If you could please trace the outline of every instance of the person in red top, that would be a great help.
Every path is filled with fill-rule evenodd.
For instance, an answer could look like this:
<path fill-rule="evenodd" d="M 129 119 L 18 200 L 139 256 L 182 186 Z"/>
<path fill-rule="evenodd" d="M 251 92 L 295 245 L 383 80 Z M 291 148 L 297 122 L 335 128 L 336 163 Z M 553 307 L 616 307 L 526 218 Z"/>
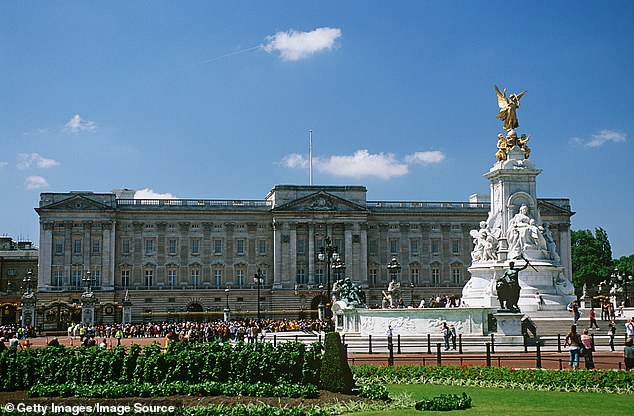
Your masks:
<path fill-rule="evenodd" d="M 591 308 L 589 315 L 590 323 L 590 329 L 594 328 L 593 327 L 593 325 L 597 328 L 595 329 L 600 329 L 598 326 L 595 313 L 594 308 Z"/>

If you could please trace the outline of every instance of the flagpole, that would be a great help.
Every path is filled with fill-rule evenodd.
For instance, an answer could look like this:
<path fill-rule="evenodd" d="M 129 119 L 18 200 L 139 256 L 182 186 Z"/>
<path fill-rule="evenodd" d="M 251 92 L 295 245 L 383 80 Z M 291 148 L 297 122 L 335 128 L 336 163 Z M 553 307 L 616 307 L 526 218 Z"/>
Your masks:
<path fill-rule="evenodd" d="M 312 156 L 312 129 L 310 129 L 309 140 L 309 185 L 312 186 L 313 184 L 313 177 Z"/>

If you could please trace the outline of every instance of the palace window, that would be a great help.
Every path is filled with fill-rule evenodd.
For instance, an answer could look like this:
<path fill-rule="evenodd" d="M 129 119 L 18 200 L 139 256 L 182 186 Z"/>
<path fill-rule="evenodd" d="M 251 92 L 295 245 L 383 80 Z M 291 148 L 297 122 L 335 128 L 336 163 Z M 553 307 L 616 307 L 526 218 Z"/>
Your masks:
<path fill-rule="evenodd" d="M 196 268 L 195 268 L 191 270 L 191 284 L 196 287 L 200 285 L 200 269 Z"/>
<path fill-rule="evenodd" d="M 245 270 L 242 268 L 240 268 L 236 270 L 236 284 L 240 287 L 244 286 L 245 280 Z"/>
<path fill-rule="evenodd" d="M 240 239 L 236 240 L 236 254 L 239 255 L 244 255 L 245 253 L 245 240 L 243 239 Z"/>
<path fill-rule="evenodd" d="M 218 287 L 222 286 L 223 278 L 223 269 L 219 268 L 216 268 L 214 271 L 214 275 L 215 285 Z"/>
<path fill-rule="evenodd" d="M 419 253 L 419 242 L 417 239 L 414 239 L 410 240 L 410 254 L 413 255 L 418 255 Z"/>
<path fill-rule="evenodd" d="M 130 283 L 130 271 L 128 270 L 122 270 L 121 273 L 121 285 L 124 287 L 128 287 Z"/>
<path fill-rule="evenodd" d="M 376 239 L 372 239 L 370 240 L 369 241 L 368 248 L 370 256 L 371 255 L 376 255 L 378 251 L 378 242 Z"/>
<path fill-rule="evenodd" d="M 148 255 L 153 255 L 154 253 L 154 239 L 150 238 L 146 238 L 144 242 L 145 248 L 145 254 Z"/>
<path fill-rule="evenodd" d="M 121 242 L 121 251 L 123 255 L 127 255 L 130 254 L 130 240 L 128 239 L 123 239 Z"/>
<path fill-rule="evenodd" d="M 455 285 L 460 285 L 462 280 L 462 272 L 461 267 L 458 267 L 456 266 L 452 268 L 452 280 Z"/>
<path fill-rule="evenodd" d="M 411 270 L 411 282 L 417 285 L 420 283 L 420 269 L 417 267 L 413 267 Z"/>
<path fill-rule="evenodd" d="M 168 285 L 171 286 L 176 286 L 177 284 L 178 278 L 178 274 L 177 269 L 169 269 L 168 272 Z"/>
<path fill-rule="evenodd" d="M 91 253 L 95 255 L 100 253 L 101 251 L 101 240 L 97 239 L 93 239 L 95 240 L 92 240 L 92 244 Z"/>
<path fill-rule="evenodd" d="M 305 240 L 303 239 L 298 239 L 297 242 L 297 247 L 296 245 L 297 251 L 296 249 L 297 254 L 304 254 L 305 250 Z"/>
<path fill-rule="evenodd" d="M 154 281 L 153 283 L 154 271 L 149 269 L 147 271 L 146 269 L 144 274 L 145 280 L 145 286 L 149 287 L 153 286 Z"/>
<path fill-rule="evenodd" d="M 441 271 L 439 266 L 434 265 L 431 269 L 431 274 L 432 282 L 435 286 L 440 284 L 441 276 Z"/>
<path fill-rule="evenodd" d="M 220 239 L 214 239 L 213 242 L 213 246 L 214 254 L 217 255 L 221 255 L 222 253 L 222 240 Z"/>
<path fill-rule="evenodd" d="M 378 276 L 377 269 L 374 268 L 369 270 L 370 283 L 373 287 L 374 286 L 378 284 Z"/>
<path fill-rule="evenodd" d="M 61 239 L 55 239 L 54 244 L 54 252 L 56 255 L 60 255 L 63 254 L 64 250 L 64 241 Z"/>
<path fill-rule="evenodd" d="M 80 239 L 74 239 L 73 242 L 73 254 L 74 254 L 78 255 L 82 253 L 82 240 Z"/>
<path fill-rule="evenodd" d="M 461 241 L 460 239 L 453 239 L 451 240 L 452 248 L 452 254 L 457 256 L 460 255 L 461 249 L 460 251 Z"/>
<path fill-rule="evenodd" d="M 399 245 L 399 240 L 397 239 L 391 239 L 389 240 L 390 248 L 390 254 L 392 254 L 394 255 L 399 253 L 399 249 L 398 251 Z"/>
<path fill-rule="evenodd" d="M 200 254 L 200 239 L 196 238 L 192 239 L 191 240 L 191 253 L 192 255 L 196 255 Z"/>
<path fill-rule="evenodd" d="M 440 240 L 438 239 L 432 239 L 431 242 L 431 254 L 436 256 L 440 254 Z"/>
<path fill-rule="evenodd" d="M 168 242 L 168 254 L 171 255 L 176 255 L 177 253 L 177 240 L 175 239 L 169 239 Z"/>
<path fill-rule="evenodd" d="M 266 255 L 267 241 L 262 239 L 260 239 L 258 244 L 259 250 L 259 254 L 262 255 Z"/>
<path fill-rule="evenodd" d="M 305 284 L 306 282 L 305 270 L 303 269 L 297 269 L 297 273 L 296 282 L 298 284 Z"/>

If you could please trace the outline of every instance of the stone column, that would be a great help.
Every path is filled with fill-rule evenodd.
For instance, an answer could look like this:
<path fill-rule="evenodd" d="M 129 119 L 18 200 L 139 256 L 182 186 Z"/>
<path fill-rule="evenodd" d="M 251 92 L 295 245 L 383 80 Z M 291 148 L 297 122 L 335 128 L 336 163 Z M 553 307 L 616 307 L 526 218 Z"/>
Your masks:
<path fill-rule="evenodd" d="M 368 263 L 367 236 L 367 223 L 361 223 L 360 226 L 360 247 L 359 266 L 359 270 L 358 277 L 360 281 L 364 286 L 369 285 L 368 267 Z"/>
<path fill-rule="evenodd" d="M 281 288 L 282 264 L 281 259 L 282 251 L 281 253 L 282 237 L 282 224 L 278 221 L 277 223 L 274 219 L 273 226 L 274 233 L 273 244 L 273 251 L 274 255 L 273 262 L 273 288 Z"/>
<path fill-rule="evenodd" d="M 102 278 L 102 288 L 108 290 L 113 290 L 115 285 L 115 248 L 116 244 L 115 237 L 115 231 L 114 222 L 104 222 L 102 226 L 103 253 L 102 256 L 103 266 L 101 280 Z"/>
<path fill-rule="evenodd" d="M 315 284 L 315 259 L 316 253 L 315 254 L 314 232 L 314 224 L 310 223 L 308 225 L 308 272 L 309 284 Z"/>
<path fill-rule="evenodd" d="M 352 229 L 352 223 L 344 223 L 344 255 L 346 266 L 346 276 L 350 276 L 353 281 L 358 281 L 358 269 L 354 261 L 353 254 Z"/>
<path fill-rule="evenodd" d="M 51 287 L 52 275 L 52 265 L 53 237 L 53 232 L 54 222 L 40 222 L 40 239 L 39 258 L 38 281 L 38 289 L 43 289 Z"/>
<path fill-rule="evenodd" d="M 289 278 L 291 283 L 296 282 L 297 274 L 297 223 L 289 223 L 290 231 L 290 239 L 289 258 L 290 256 L 289 265 Z"/>

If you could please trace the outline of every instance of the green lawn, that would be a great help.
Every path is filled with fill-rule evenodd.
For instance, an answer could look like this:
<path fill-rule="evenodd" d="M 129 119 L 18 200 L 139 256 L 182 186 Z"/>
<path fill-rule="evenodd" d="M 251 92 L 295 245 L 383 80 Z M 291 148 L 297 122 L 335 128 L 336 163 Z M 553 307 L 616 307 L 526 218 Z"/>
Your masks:
<path fill-rule="evenodd" d="M 447 412 L 417 411 L 413 408 L 409 410 L 398 410 L 373 412 L 351 413 L 347 415 L 379 416 L 438 415 L 500 416 L 507 415 L 517 416 L 532 415 L 598 415 L 603 414 L 612 416 L 623 415 L 634 416 L 634 396 L 599 393 L 580 393 L 528 391 L 505 389 L 432 385 L 387 385 L 391 397 L 404 392 L 410 394 L 413 400 L 435 397 L 442 393 L 459 394 L 466 392 L 472 399 L 472 408 L 466 410 Z"/>

